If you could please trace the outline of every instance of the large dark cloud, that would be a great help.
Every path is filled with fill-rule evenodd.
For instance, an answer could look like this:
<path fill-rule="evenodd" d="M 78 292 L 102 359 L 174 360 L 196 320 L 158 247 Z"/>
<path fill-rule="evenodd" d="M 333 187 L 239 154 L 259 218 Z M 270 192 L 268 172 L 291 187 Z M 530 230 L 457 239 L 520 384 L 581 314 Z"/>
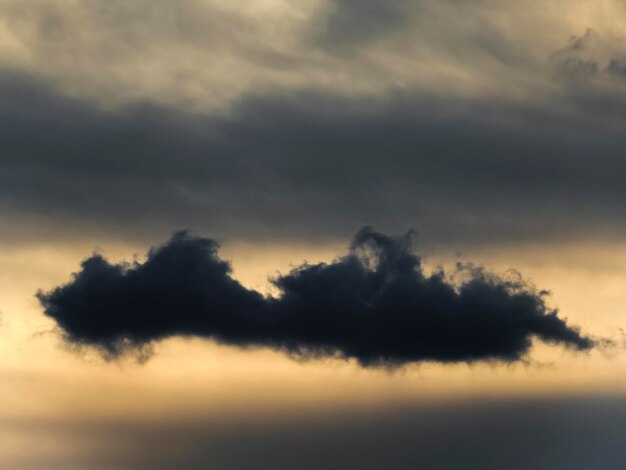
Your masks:
<path fill-rule="evenodd" d="M 216 241 L 179 232 L 167 243 L 150 251 L 144 263 L 112 264 L 98 254 L 87 259 L 69 284 L 38 295 L 47 315 L 57 322 L 70 342 L 98 347 L 107 354 L 118 355 L 129 348 L 142 350 L 153 341 L 177 335 L 212 338 L 220 342 L 240 346 L 268 346 L 300 356 L 335 356 L 355 359 L 362 365 L 398 365 L 421 361 L 451 362 L 489 360 L 515 361 L 527 354 L 533 338 L 581 350 L 593 348 L 594 342 L 569 325 L 545 304 L 543 296 L 520 280 L 505 280 L 475 268 L 460 270 L 458 282 L 451 281 L 441 271 L 428 276 L 422 268 L 420 258 L 410 251 L 411 234 L 401 237 L 389 237 L 365 227 L 355 237 L 347 255 L 329 264 L 303 265 L 271 281 L 280 292 L 279 297 L 265 297 L 255 291 L 247 289 L 231 277 L 229 264 L 218 258 Z"/>

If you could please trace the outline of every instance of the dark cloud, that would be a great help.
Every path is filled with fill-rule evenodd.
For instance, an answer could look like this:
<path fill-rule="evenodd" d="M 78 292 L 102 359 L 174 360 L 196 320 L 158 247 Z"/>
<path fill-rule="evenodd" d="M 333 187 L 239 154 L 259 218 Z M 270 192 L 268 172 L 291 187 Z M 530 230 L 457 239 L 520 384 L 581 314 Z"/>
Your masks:
<path fill-rule="evenodd" d="M 145 263 L 112 264 L 98 254 L 82 262 L 82 269 L 69 284 L 38 295 L 47 315 L 55 320 L 71 342 L 98 347 L 107 354 L 115 356 L 130 348 L 144 351 L 150 342 L 176 335 L 203 337 L 238 346 L 265 346 L 286 351 L 297 356 L 335 356 L 355 359 L 363 366 L 382 365 L 393 366 L 422 361 L 451 362 L 489 360 L 515 361 L 527 354 L 533 337 L 581 350 L 593 348 L 594 342 L 569 325 L 544 303 L 543 296 L 520 280 L 505 280 L 478 269 L 459 269 L 458 276 L 465 278 L 453 283 L 441 271 L 428 276 L 422 269 L 420 258 L 410 251 L 411 234 L 393 238 L 364 227 L 355 237 L 347 255 L 329 264 L 302 265 L 271 281 L 280 292 L 280 297 L 264 297 L 256 291 L 248 290 L 231 277 L 228 263 L 218 258 L 216 241 L 179 232 L 167 243 L 150 251 Z"/>

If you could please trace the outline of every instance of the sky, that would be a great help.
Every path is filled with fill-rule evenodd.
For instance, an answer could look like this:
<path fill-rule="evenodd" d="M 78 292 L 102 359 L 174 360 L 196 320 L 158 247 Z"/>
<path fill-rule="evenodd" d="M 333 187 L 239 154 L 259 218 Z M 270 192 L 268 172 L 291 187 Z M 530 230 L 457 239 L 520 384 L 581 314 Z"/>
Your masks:
<path fill-rule="evenodd" d="M 261 468 L 470 469 L 624 469 L 626 424 L 626 187 L 626 3 L 620 0 L 239 0 L 0 0 L 0 457 L 1 469 Z"/>

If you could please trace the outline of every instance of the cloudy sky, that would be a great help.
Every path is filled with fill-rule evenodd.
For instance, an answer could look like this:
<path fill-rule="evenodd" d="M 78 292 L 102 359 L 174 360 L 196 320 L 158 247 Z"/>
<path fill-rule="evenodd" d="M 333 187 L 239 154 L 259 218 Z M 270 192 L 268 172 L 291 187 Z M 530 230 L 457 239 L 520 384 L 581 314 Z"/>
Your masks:
<path fill-rule="evenodd" d="M 623 469 L 626 393 L 626 6 L 621 0 L 239 0 L 0 0 L 0 468 L 23 469 L 246 468 Z"/>

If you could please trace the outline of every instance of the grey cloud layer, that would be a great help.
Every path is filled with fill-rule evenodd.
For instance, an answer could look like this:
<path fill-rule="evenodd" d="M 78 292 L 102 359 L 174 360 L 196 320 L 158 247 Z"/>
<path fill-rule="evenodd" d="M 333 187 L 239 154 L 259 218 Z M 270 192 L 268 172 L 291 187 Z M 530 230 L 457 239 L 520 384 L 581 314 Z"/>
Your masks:
<path fill-rule="evenodd" d="M 270 237 L 346 237 L 361 225 L 372 224 L 394 230 L 414 224 L 431 240 L 481 242 L 545 236 L 585 236 L 624 229 L 620 216 L 626 205 L 623 176 L 626 169 L 622 156 L 626 138 L 621 131 L 626 107 L 623 100 L 592 89 L 538 106 L 435 98 L 417 94 L 399 94 L 384 100 L 347 99 L 323 94 L 274 95 L 247 98 L 226 116 L 205 116 L 176 112 L 146 104 L 114 111 L 100 110 L 83 102 L 63 97 L 23 76 L 6 74 L 0 82 L 0 96 L 4 105 L 0 111 L 0 208 L 8 219 L 29 216 L 47 221 L 49 229 L 85 223 L 97 229 L 112 227 L 121 234 L 138 231 L 165 233 L 184 226 L 211 231 L 221 237 L 240 237 L 246 233 Z M 9 224 L 3 236 L 25 228 Z"/>
<path fill-rule="evenodd" d="M 249 1 L 243 9 L 224 1 L 133 2 L 86 0 L 52 2 L 36 0 L 26 8 L 22 2 L 8 0 L 0 5 L 0 62 L 3 66 L 0 82 L 0 211 L 9 223 L 3 237 L 21 238 L 29 230 L 79 230 L 164 234 L 181 227 L 206 229 L 220 237 L 319 237 L 345 237 L 366 223 L 393 230 L 416 225 L 430 240 L 484 243 L 521 238 L 592 236 L 623 232 L 624 189 L 623 130 L 625 111 L 624 36 L 605 19 L 624 16 L 623 4 L 612 1 L 603 2 L 602 15 L 582 1 L 564 2 L 429 1 L 357 2 L 351 0 L 288 2 Z"/>

